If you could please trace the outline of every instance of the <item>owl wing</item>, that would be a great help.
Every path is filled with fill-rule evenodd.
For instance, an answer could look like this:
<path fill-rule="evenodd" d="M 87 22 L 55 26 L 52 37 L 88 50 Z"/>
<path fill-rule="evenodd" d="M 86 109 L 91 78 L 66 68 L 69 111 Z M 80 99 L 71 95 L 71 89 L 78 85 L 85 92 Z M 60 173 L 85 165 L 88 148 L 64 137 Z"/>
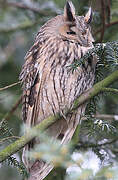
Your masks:
<path fill-rule="evenodd" d="M 25 60 L 26 58 L 26 61 L 24 65 L 20 74 L 19 79 L 21 81 L 23 90 L 22 105 L 22 111 L 24 123 L 25 121 L 27 125 L 30 126 L 34 125 L 34 114 L 35 108 L 37 105 L 37 101 L 39 93 L 40 87 L 40 78 L 41 80 L 39 69 L 39 62 L 37 61 L 37 57 L 39 53 L 39 47 L 38 43 L 35 43 L 26 55 Z"/>

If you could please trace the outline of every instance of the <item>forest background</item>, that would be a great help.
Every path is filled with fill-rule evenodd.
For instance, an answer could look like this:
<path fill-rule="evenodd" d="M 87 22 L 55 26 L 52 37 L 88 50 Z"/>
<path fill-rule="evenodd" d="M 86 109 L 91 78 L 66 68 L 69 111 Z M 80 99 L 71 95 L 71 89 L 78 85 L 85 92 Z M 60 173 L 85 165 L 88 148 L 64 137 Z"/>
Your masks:
<path fill-rule="evenodd" d="M 24 57 L 27 51 L 32 45 L 37 32 L 42 25 L 49 19 L 58 14 L 62 14 L 66 0 L 22 0 L 20 1 L 0 0 L 0 149 L 1 151 L 9 144 L 13 142 L 23 135 L 22 128 L 21 99 L 21 95 L 22 93 L 20 84 L 17 83 L 22 64 L 24 63 Z M 101 180 L 108 179 L 114 180 L 118 179 L 118 134 L 118 83 L 117 79 L 109 87 L 110 89 L 104 89 L 103 92 L 93 98 L 89 103 L 86 113 L 85 120 L 83 121 L 79 130 L 78 141 L 73 147 L 68 147 L 70 150 L 69 155 L 78 160 L 66 173 L 66 161 L 65 159 L 60 163 L 58 168 L 55 169 L 47 179 L 55 179 L 59 180 L 68 179 L 97 179 Z M 118 60 L 118 0 L 72 0 L 76 8 L 76 13 L 79 15 L 85 15 L 91 5 L 93 10 L 92 33 L 95 39 L 96 44 L 101 42 L 101 48 L 98 52 L 99 60 L 98 70 L 96 76 L 96 82 L 100 81 L 117 70 Z M 0 180 L 19 180 L 23 179 L 26 174 L 26 170 L 21 162 L 21 150 L 10 158 L 9 158 L 0 165 Z M 50 144 L 47 142 L 48 155 L 51 156 L 51 151 L 49 148 Z M 13 87 L 5 87 L 14 83 Z M 106 48 L 103 48 L 105 44 Z M 107 43 L 112 42 L 114 43 Z"/>

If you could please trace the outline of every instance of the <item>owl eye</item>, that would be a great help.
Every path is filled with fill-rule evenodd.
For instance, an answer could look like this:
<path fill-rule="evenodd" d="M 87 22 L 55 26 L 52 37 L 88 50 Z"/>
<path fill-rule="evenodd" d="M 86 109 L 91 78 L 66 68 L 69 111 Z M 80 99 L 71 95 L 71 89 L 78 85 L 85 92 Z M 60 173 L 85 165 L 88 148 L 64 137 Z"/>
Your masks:
<path fill-rule="evenodd" d="M 69 31 L 71 32 L 67 32 L 67 34 L 71 35 L 75 35 L 76 33 L 73 31 Z"/>

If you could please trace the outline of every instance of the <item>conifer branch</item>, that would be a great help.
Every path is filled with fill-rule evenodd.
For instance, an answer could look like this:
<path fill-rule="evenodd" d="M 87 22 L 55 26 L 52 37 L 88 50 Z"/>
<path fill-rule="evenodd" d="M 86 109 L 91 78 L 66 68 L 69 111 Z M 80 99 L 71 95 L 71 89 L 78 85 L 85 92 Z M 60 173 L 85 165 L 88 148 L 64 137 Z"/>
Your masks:
<path fill-rule="evenodd" d="M 0 162 L 1 162 L 5 160 L 13 154 L 20 150 L 22 148 L 29 142 L 34 138 L 36 137 L 37 131 L 41 131 L 41 132 L 47 128 L 50 125 L 54 122 L 62 118 L 60 114 L 58 113 L 54 116 L 50 116 L 42 121 L 42 122 L 31 129 L 23 136 L 18 140 L 8 146 L 3 150 L 0 153 Z M 66 111 L 65 116 L 66 116 L 74 111 L 81 105 L 101 92 L 103 89 L 104 88 L 108 86 L 114 82 L 118 80 L 118 70 L 117 70 L 103 80 L 97 83 L 90 89 L 75 100 L 74 104 L 72 109 Z"/>

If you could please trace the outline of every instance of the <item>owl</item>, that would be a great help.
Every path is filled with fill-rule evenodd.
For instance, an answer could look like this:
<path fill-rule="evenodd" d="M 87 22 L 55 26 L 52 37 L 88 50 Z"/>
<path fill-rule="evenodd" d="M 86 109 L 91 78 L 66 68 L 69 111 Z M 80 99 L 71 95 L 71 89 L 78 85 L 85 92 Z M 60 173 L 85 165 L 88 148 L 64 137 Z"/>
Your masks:
<path fill-rule="evenodd" d="M 76 129 L 85 110 L 86 104 L 79 106 L 75 113 L 70 115 L 65 118 L 64 116 L 64 109 L 70 109 L 73 105 L 74 100 L 90 88 L 91 88 L 94 82 L 96 62 L 97 64 L 96 57 L 92 57 L 86 60 L 84 64 L 76 69 L 73 73 L 68 73 L 68 67 L 76 61 L 80 60 L 86 52 L 92 48 L 94 40 L 91 33 L 90 23 L 92 19 L 92 12 L 91 7 L 85 16 L 76 16 L 75 8 L 71 1 L 67 1 L 64 9 L 64 13 L 53 18 L 45 23 L 40 29 L 36 36 L 34 44 L 31 48 L 26 55 L 25 59 L 25 63 L 22 68 L 20 75 L 20 80 L 22 84 L 23 94 L 23 106 L 22 104 L 23 119 L 28 127 L 32 127 L 41 122 L 50 115 L 54 115 L 58 112 L 62 114 L 62 118 L 58 121 L 49 126 L 47 130 L 50 136 L 56 138 L 60 140 L 62 144 L 68 143 L 71 139 Z M 28 180 L 41 180 L 45 178 L 52 169 L 53 167 L 52 165 L 47 163 L 40 159 L 38 159 L 33 162 L 26 157 L 26 151 L 33 149 L 35 144 L 39 143 L 39 140 L 35 139 L 24 147 L 23 154 L 23 161 L 25 165 L 29 172 L 30 176 Z"/>

